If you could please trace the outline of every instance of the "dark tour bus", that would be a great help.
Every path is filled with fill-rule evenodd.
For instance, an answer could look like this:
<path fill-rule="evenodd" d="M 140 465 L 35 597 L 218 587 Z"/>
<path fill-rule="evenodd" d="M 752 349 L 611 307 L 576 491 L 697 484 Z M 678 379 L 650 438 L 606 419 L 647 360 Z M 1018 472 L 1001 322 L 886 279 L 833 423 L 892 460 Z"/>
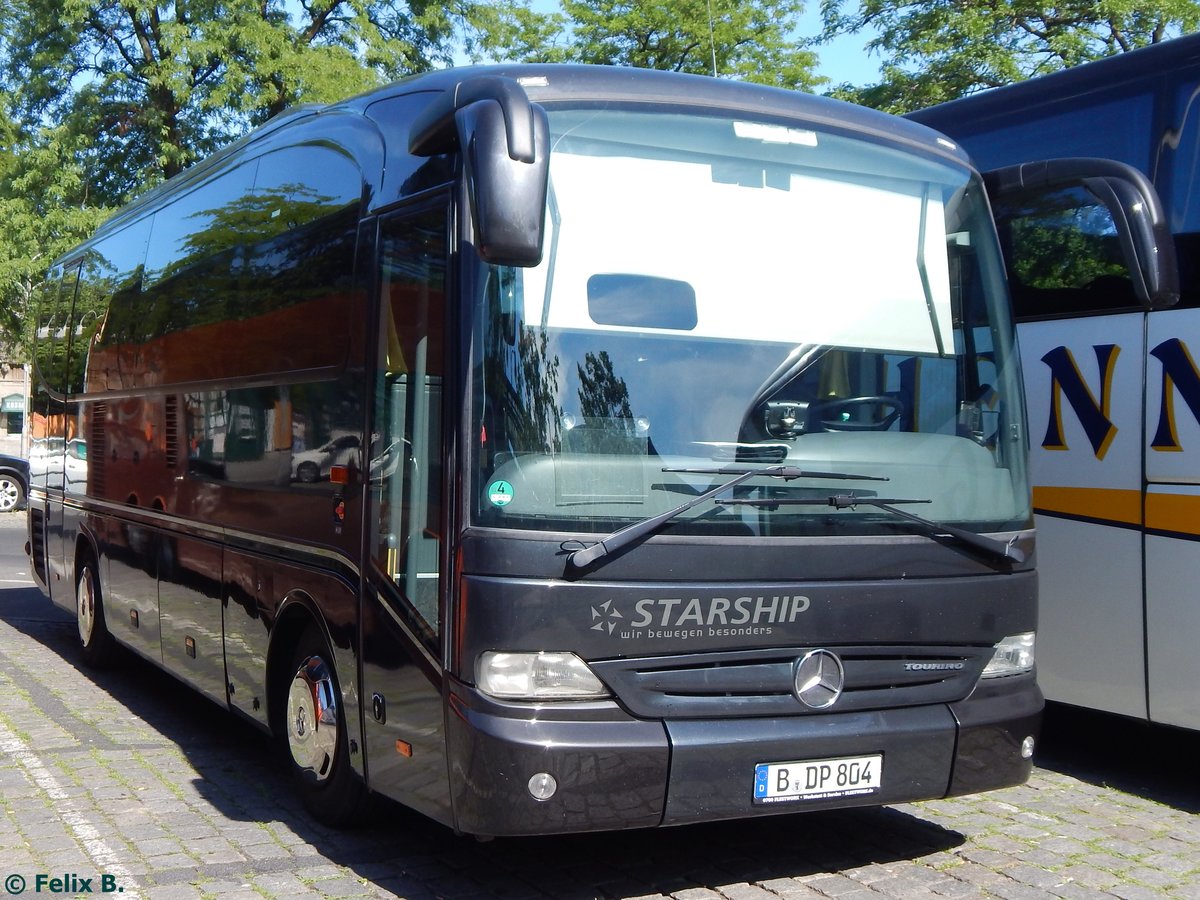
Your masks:
<path fill-rule="evenodd" d="M 1002 262 L 982 179 L 956 144 L 922 126 L 830 100 L 730 81 L 624 69 L 529 66 L 451 69 L 413 78 L 344 103 L 289 112 L 118 212 L 93 238 L 57 262 L 39 306 L 37 419 L 64 465 L 48 465 L 30 500 L 30 550 L 38 582 L 54 603 L 77 614 L 84 660 L 102 664 L 122 644 L 283 741 L 299 792 L 318 818 L 351 822 L 374 791 L 469 835 L 514 835 L 652 826 L 942 797 L 1018 784 L 1028 776 L 1043 700 L 1035 679 L 1036 577 L 1021 380 Z"/>

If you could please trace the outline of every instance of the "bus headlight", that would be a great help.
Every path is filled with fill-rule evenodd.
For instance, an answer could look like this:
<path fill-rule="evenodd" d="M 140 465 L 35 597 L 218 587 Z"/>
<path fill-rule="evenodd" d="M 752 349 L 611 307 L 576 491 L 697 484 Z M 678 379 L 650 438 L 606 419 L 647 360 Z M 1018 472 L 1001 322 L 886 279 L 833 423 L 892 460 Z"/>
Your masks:
<path fill-rule="evenodd" d="M 981 673 L 981 678 L 997 678 L 1027 673 L 1033 670 L 1035 662 L 1035 633 L 1029 632 L 1003 638 L 997 645 L 992 658 Z"/>
<path fill-rule="evenodd" d="M 478 657 L 476 671 L 476 684 L 482 692 L 497 698 L 529 700 L 546 699 L 593 699 L 609 696 L 608 691 L 582 660 L 572 652 L 516 652 L 486 651 Z"/>

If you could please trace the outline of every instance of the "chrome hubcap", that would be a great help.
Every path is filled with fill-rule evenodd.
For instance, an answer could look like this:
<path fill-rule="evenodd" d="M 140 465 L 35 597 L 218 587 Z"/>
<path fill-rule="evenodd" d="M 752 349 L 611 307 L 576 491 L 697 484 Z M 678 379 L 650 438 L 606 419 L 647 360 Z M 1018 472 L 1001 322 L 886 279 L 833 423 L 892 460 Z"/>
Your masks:
<path fill-rule="evenodd" d="M 337 701 L 332 675 L 328 666 L 319 656 L 309 656 L 297 669 L 288 691 L 286 718 L 289 749 L 293 760 L 298 767 L 319 781 L 323 781 L 331 775 L 337 744 L 337 732 L 338 726 Z"/>
<path fill-rule="evenodd" d="M 95 620 L 95 594 L 92 574 L 90 568 L 85 567 L 80 574 L 77 591 L 77 620 L 79 636 L 85 646 L 89 643 L 93 635 Z"/>
<path fill-rule="evenodd" d="M 8 511 L 14 509 L 17 504 L 19 496 L 18 486 L 15 482 L 3 478 L 0 482 L 0 511 Z"/>

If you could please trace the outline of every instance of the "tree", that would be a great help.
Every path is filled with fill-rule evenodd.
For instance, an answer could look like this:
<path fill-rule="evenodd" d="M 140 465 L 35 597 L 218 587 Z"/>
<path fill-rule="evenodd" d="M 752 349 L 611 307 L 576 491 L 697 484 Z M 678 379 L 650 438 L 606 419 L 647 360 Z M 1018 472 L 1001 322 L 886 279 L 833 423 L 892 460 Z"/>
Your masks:
<path fill-rule="evenodd" d="M 839 86 L 834 95 L 893 112 L 905 112 L 1158 42 L 1200 26 L 1200 4 L 1194 0 L 1075 0 L 1059 5 L 1036 4 L 1026 0 L 823 0 L 824 39 L 871 30 L 878 35 L 867 43 L 868 50 L 882 57 L 882 82 L 867 87 Z"/>
<path fill-rule="evenodd" d="M 43 282 L 51 262 L 90 233 L 109 212 L 88 204 L 86 180 L 76 158 L 81 142 L 63 128 L 41 130 L 29 138 L 21 138 L 12 122 L 0 113 L 0 131 L 6 139 L 0 154 L 0 344 L 27 349 L 33 328 L 32 299 Z"/>
<path fill-rule="evenodd" d="M 63 124 L 74 134 L 94 136 L 84 161 L 94 194 L 107 203 L 119 203 L 238 137 L 250 127 L 299 102 L 338 100 L 386 81 L 448 63 L 461 34 L 495 13 L 480 0 L 461 0 L 451 7 L 428 0 L 30 0 L 8 5 L 0 0 L 0 55 L 3 83 L 14 95 L 18 117 L 25 122 Z"/>
<path fill-rule="evenodd" d="M 630 66 L 700 74 L 714 74 L 794 89 L 811 90 L 824 80 L 814 74 L 816 55 L 788 32 L 803 9 L 803 0 L 562 0 L 563 13 L 537 14 L 524 9 L 496 17 L 489 39 L 478 47 L 494 55 L 528 62 L 574 62 Z"/>
<path fill-rule="evenodd" d="M 579 391 L 580 411 L 585 418 L 633 420 L 633 416 L 630 405 L 628 387 L 624 379 L 616 375 L 611 358 L 607 351 L 601 350 L 598 354 L 591 352 L 585 353 L 585 365 L 576 364 L 580 385 Z"/>

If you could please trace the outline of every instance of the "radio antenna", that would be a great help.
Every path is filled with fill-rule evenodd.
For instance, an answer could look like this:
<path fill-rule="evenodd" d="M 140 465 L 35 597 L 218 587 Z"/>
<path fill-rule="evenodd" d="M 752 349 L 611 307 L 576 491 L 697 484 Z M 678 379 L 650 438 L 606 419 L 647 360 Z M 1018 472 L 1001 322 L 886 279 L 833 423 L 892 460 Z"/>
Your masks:
<path fill-rule="evenodd" d="M 712 5 L 712 0 L 708 0 L 708 15 L 710 34 L 710 45 L 712 65 L 712 72 L 714 77 L 718 77 L 717 61 L 715 50 L 715 40 Z"/>

